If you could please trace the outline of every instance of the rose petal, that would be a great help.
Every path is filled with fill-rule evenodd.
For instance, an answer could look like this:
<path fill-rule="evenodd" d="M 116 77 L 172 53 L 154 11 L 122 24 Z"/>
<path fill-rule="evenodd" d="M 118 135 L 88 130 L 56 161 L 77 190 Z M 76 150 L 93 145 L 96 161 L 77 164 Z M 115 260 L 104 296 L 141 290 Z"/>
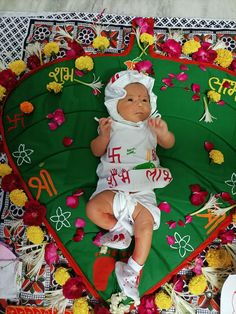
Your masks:
<path fill-rule="evenodd" d="M 78 197 L 83 195 L 84 193 L 85 192 L 81 189 L 78 189 L 78 191 L 77 189 L 75 193 L 73 193 L 73 196 L 77 196 Z"/>
<path fill-rule="evenodd" d="M 44 257 L 47 264 L 51 266 L 53 263 L 57 263 L 59 260 L 58 250 L 56 245 L 53 243 L 48 243 L 45 247 L 45 252 Z"/>
<path fill-rule="evenodd" d="M 165 212 L 168 213 L 171 211 L 171 207 L 169 203 L 167 202 L 161 202 L 158 206 L 158 207 L 160 210 Z"/>
<path fill-rule="evenodd" d="M 184 72 L 180 72 L 182 73 L 179 73 L 176 77 L 177 80 L 182 81 L 186 81 L 188 79 L 188 75 Z"/>
<path fill-rule="evenodd" d="M 52 130 L 53 131 L 57 129 L 58 126 L 57 123 L 53 122 L 49 122 L 48 125 L 51 131 Z"/>
<path fill-rule="evenodd" d="M 226 81 L 221 85 L 225 88 L 230 88 L 231 86 L 230 82 L 228 81 Z"/>
<path fill-rule="evenodd" d="M 166 238 L 169 245 L 171 245 L 175 244 L 175 240 L 174 236 L 171 236 L 167 235 Z"/>
<path fill-rule="evenodd" d="M 159 89 L 162 90 L 166 90 L 168 86 L 163 86 Z"/>
<path fill-rule="evenodd" d="M 195 101 L 199 101 L 200 100 L 200 96 L 198 94 L 194 94 L 192 97 L 192 100 Z"/>
<path fill-rule="evenodd" d="M 78 242 L 79 242 L 83 239 L 84 235 L 84 230 L 81 228 L 80 228 L 76 230 L 76 233 L 73 238 L 73 241 Z"/>
<path fill-rule="evenodd" d="M 214 144 L 210 142 L 206 141 L 204 143 L 205 150 L 208 152 L 209 152 L 214 148 Z"/>
<path fill-rule="evenodd" d="M 191 86 L 192 91 L 195 93 L 200 93 L 200 85 L 195 83 L 194 82 Z"/>
<path fill-rule="evenodd" d="M 185 222 L 186 224 L 191 223 L 193 218 L 192 217 L 191 215 L 187 215 L 186 217 L 185 215 Z"/>
<path fill-rule="evenodd" d="M 63 140 L 63 145 L 66 147 L 70 146 L 73 142 L 73 139 L 69 137 L 64 137 Z"/>
<path fill-rule="evenodd" d="M 101 231 L 97 233 L 93 241 L 93 244 L 100 247 L 101 245 L 100 240 L 104 233 Z"/>
<path fill-rule="evenodd" d="M 74 208 L 78 207 L 79 203 L 79 201 L 78 197 L 74 196 L 67 196 L 66 199 L 66 206 L 67 206 L 74 209 Z"/>
<path fill-rule="evenodd" d="M 175 74 L 171 73 L 170 73 L 167 75 L 171 78 L 175 78 Z"/>
<path fill-rule="evenodd" d="M 225 101 L 223 100 L 221 100 L 216 103 L 219 105 L 225 105 Z"/>
<path fill-rule="evenodd" d="M 189 186 L 191 190 L 191 192 L 198 192 L 202 189 L 201 188 L 199 184 L 192 184 Z"/>
<path fill-rule="evenodd" d="M 75 74 L 80 77 L 84 76 L 85 73 L 84 72 L 77 69 L 76 71 L 75 69 Z"/>
<path fill-rule="evenodd" d="M 178 225 L 182 227 L 185 226 L 185 222 L 182 220 L 178 220 Z"/>
<path fill-rule="evenodd" d="M 224 201 L 227 201 L 231 200 L 231 195 L 230 194 L 226 192 L 222 192 L 221 195 L 221 196 Z"/>
<path fill-rule="evenodd" d="M 75 227 L 78 228 L 84 228 L 86 224 L 85 220 L 81 218 L 77 218 L 75 222 Z"/>
<path fill-rule="evenodd" d="M 168 221 L 165 223 L 168 224 L 169 228 L 169 229 L 173 229 L 176 228 L 176 222 L 172 220 Z"/>
<path fill-rule="evenodd" d="M 185 64 L 181 64 L 180 66 L 180 70 L 184 71 L 189 70 L 187 66 Z"/>
<path fill-rule="evenodd" d="M 206 71 L 206 66 L 201 64 L 198 66 L 202 71 Z"/>
<path fill-rule="evenodd" d="M 163 81 L 162 82 L 168 86 L 173 87 L 174 85 L 171 78 L 165 78 L 161 80 Z"/>

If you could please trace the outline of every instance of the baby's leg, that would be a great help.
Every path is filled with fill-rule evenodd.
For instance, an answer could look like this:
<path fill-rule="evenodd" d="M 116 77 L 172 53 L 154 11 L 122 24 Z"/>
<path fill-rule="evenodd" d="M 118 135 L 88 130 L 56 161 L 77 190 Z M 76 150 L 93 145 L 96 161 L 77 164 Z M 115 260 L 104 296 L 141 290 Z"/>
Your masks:
<path fill-rule="evenodd" d="M 107 230 L 111 229 L 116 225 L 117 221 L 113 214 L 113 201 L 115 193 L 112 191 L 107 190 L 98 194 L 87 203 L 86 208 L 86 213 L 88 217 L 93 223 L 102 228 L 106 230 Z"/>

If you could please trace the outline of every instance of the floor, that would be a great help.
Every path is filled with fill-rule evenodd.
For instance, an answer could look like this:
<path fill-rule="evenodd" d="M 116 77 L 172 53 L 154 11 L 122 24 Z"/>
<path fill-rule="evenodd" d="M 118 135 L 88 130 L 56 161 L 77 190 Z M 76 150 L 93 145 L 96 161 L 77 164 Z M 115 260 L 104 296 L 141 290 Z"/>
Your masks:
<path fill-rule="evenodd" d="M 101 12 L 104 8 L 106 13 L 139 16 L 162 17 L 181 17 L 192 18 L 192 17 L 208 19 L 225 19 L 236 20 L 236 4 L 235 0 L 199 0 L 195 1 L 185 0 L 115 0 L 66 0 L 43 0 L 39 1 L 33 0 L 0 0 L 0 15 L 14 15 L 18 14 L 22 15 L 39 13 L 58 12 Z"/>

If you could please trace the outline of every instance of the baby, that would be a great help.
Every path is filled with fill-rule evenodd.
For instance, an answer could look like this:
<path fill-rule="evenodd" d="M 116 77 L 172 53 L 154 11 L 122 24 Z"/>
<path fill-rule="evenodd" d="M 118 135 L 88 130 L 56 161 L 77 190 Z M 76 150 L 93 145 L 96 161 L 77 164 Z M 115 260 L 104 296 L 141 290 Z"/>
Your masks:
<path fill-rule="evenodd" d="M 140 272 L 148 256 L 151 247 L 153 230 L 159 228 L 160 218 L 160 211 L 157 205 L 154 189 L 163 187 L 170 183 L 172 178 L 169 170 L 161 167 L 156 152 L 157 144 L 165 148 L 171 148 L 175 142 L 175 137 L 169 130 L 166 122 L 161 119 L 156 109 L 156 96 L 153 92 L 154 79 L 135 70 L 127 70 L 115 74 L 105 88 L 105 104 L 111 117 L 99 119 L 99 134 L 91 143 L 91 150 L 95 156 L 102 157 L 97 169 L 98 181 L 96 190 L 91 197 L 86 208 L 87 217 L 98 226 L 109 231 L 100 238 L 100 245 L 118 249 L 125 249 L 130 245 L 133 235 L 135 240 L 133 252 L 127 263 L 116 262 L 115 268 L 118 284 L 123 292 L 138 304 L 139 300 L 138 282 Z"/>

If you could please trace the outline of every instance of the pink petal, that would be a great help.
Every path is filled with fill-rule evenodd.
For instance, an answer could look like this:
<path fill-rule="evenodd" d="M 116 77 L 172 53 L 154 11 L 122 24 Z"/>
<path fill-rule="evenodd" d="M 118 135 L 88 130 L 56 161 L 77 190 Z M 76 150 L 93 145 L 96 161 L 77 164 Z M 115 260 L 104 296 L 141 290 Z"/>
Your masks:
<path fill-rule="evenodd" d="M 210 142 L 206 141 L 204 143 L 205 150 L 208 152 L 209 152 L 214 148 L 214 144 Z"/>
<path fill-rule="evenodd" d="M 198 94 L 194 94 L 192 97 L 192 100 L 195 101 L 199 101 L 200 100 L 200 96 Z"/>
<path fill-rule="evenodd" d="M 221 100 L 216 103 L 219 105 L 225 105 L 225 101 L 223 100 Z"/>
<path fill-rule="evenodd" d="M 231 86 L 230 82 L 229 81 L 225 81 L 222 86 L 225 88 L 230 88 Z"/>
<path fill-rule="evenodd" d="M 101 231 L 97 233 L 93 241 L 93 244 L 100 247 L 101 245 L 100 240 L 104 233 Z"/>
<path fill-rule="evenodd" d="M 199 184 L 193 184 L 189 186 L 191 190 L 191 192 L 198 192 L 202 189 L 201 188 Z"/>
<path fill-rule="evenodd" d="M 73 241 L 78 242 L 79 242 L 83 239 L 84 235 L 84 230 L 82 228 L 78 228 L 76 231 L 76 233 L 73 238 Z"/>
<path fill-rule="evenodd" d="M 160 210 L 165 212 L 168 213 L 171 211 L 171 207 L 168 202 L 161 202 L 158 206 L 158 207 Z"/>
<path fill-rule="evenodd" d="M 78 191 L 77 189 L 75 193 L 73 193 L 73 196 L 77 196 L 78 197 L 83 195 L 84 193 L 85 192 L 81 189 L 78 189 Z"/>
<path fill-rule="evenodd" d="M 169 228 L 169 229 L 173 229 L 176 228 L 176 222 L 172 220 L 168 221 L 165 223 L 168 224 Z"/>
<path fill-rule="evenodd" d="M 171 78 L 175 78 L 175 74 L 171 73 L 170 73 L 167 75 Z"/>
<path fill-rule="evenodd" d="M 63 124 L 65 120 L 65 118 L 64 111 L 62 109 L 58 109 L 53 113 L 54 117 L 54 120 L 59 126 Z"/>
<path fill-rule="evenodd" d="M 86 224 L 85 220 L 81 218 L 77 218 L 75 222 L 75 227 L 78 228 L 84 228 Z"/>
<path fill-rule="evenodd" d="M 74 208 L 78 207 L 79 203 L 79 201 L 78 197 L 74 196 L 67 196 L 66 199 L 66 206 L 67 206 L 74 209 Z"/>
<path fill-rule="evenodd" d="M 48 125 L 51 131 L 52 130 L 53 131 L 57 129 L 58 126 L 57 123 L 53 122 L 49 122 Z"/>
<path fill-rule="evenodd" d="M 195 83 L 194 82 L 191 86 L 192 91 L 195 93 L 200 93 L 200 85 Z"/>
<path fill-rule="evenodd" d="M 163 86 L 159 89 L 162 90 L 166 90 L 168 86 Z"/>
<path fill-rule="evenodd" d="M 226 192 L 222 192 L 221 195 L 221 196 L 224 201 L 227 201 L 231 200 L 231 195 L 230 194 Z"/>
<path fill-rule="evenodd" d="M 50 113 L 46 116 L 48 119 L 52 119 L 54 117 L 52 113 Z"/>
<path fill-rule="evenodd" d="M 206 71 L 206 66 L 201 64 L 198 66 L 202 71 Z"/>
<path fill-rule="evenodd" d="M 171 79 L 172 78 L 166 78 L 162 79 L 162 82 L 168 86 L 173 87 L 174 85 Z"/>
<path fill-rule="evenodd" d="M 166 236 L 167 240 L 167 241 L 169 245 L 173 245 L 175 243 L 175 239 L 174 236 L 170 236 L 168 235 Z"/>
<path fill-rule="evenodd" d="M 77 69 L 75 72 L 76 75 L 80 77 L 84 76 L 85 73 L 84 72 Z"/>
<path fill-rule="evenodd" d="M 189 70 L 187 66 L 185 64 L 181 64 L 180 66 L 180 70 L 184 71 Z"/>
<path fill-rule="evenodd" d="M 180 81 L 186 81 L 188 79 L 188 75 L 186 73 L 182 72 L 176 76 L 176 79 Z"/>
<path fill-rule="evenodd" d="M 63 141 L 63 145 L 66 147 L 70 146 L 73 142 L 73 139 L 69 137 L 64 137 Z"/>
<path fill-rule="evenodd" d="M 185 215 L 185 222 L 186 224 L 191 223 L 193 218 L 192 217 L 191 215 L 187 215 L 186 217 Z"/>
<path fill-rule="evenodd" d="M 185 222 L 182 220 L 178 220 L 178 225 L 182 227 L 185 226 Z"/>
<path fill-rule="evenodd" d="M 47 264 L 51 266 L 53 263 L 57 263 L 59 260 L 58 250 L 57 246 L 53 243 L 48 243 L 45 247 L 45 253 L 44 257 Z"/>
<path fill-rule="evenodd" d="M 183 290 L 184 285 L 184 281 L 183 281 L 182 277 L 174 276 L 173 281 L 174 287 L 173 285 L 174 290 L 178 292 L 182 292 Z"/>

